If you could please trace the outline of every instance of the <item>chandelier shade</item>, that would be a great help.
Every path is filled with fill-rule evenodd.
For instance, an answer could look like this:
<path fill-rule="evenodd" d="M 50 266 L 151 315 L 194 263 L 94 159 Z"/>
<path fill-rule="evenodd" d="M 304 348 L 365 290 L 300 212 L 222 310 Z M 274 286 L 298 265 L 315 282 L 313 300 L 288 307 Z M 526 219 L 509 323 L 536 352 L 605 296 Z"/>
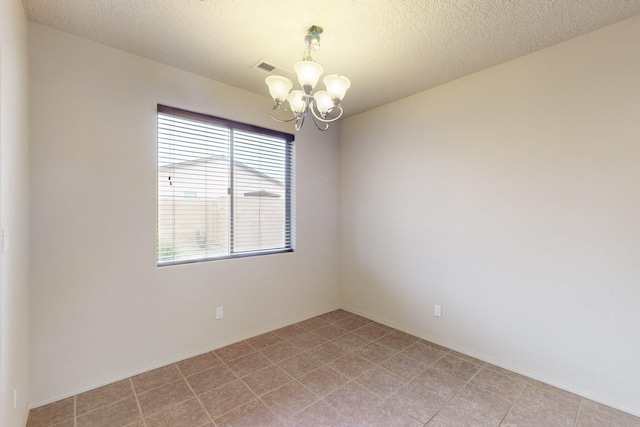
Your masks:
<path fill-rule="evenodd" d="M 270 114 L 273 119 L 280 122 L 286 122 L 295 121 L 295 129 L 300 130 L 306 117 L 310 116 L 316 128 L 323 131 L 327 130 L 330 123 L 339 119 L 343 114 L 341 103 L 351 84 L 349 79 L 343 76 L 334 74 L 326 76 L 323 80 L 326 90 L 314 91 L 324 70 L 321 65 L 313 61 L 310 52 L 318 50 L 320 46 L 320 35 L 323 31 L 319 26 L 312 26 L 305 37 L 306 48 L 303 55 L 303 59 L 293 66 L 302 90 L 292 90 L 293 84 L 289 78 L 276 75 L 269 76 L 265 80 L 275 104 L 272 108 Z M 293 115 L 288 118 L 279 118 L 278 115 L 286 114 L 286 112 Z"/>
<path fill-rule="evenodd" d="M 287 78 L 280 76 L 274 75 L 266 78 L 266 82 L 268 86 L 271 97 L 277 102 L 281 103 L 285 101 L 289 93 L 293 86 L 293 83 Z"/>
<path fill-rule="evenodd" d="M 350 80 L 344 76 L 336 75 L 327 75 L 323 80 L 328 93 L 332 100 L 336 100 L 341 101 L 344 97 L 346 93 L 350 86 Z"/>
<path fill-rule="evenodd" d="M 310 93 L 312 89 L 316 86 L 320 77 L 323 72 L 323 68 L 318 64 L 312 61 L 305 60 L 299 62 L 294 65 L 294 71 L 296 72 L 300 85 L 302 86 L 306 93 Z"/>
<path fill-rule="evenodd" d="M 326 115 L 329 110 L 335 106 L 332 99 L 326 91 L 319 91 L 314 94 L 314 98 L 317 108 L 321 115 Z"/>
<path fill-rule="evenodd" d="M 305 93 L 300 90 L 292 90 L 286 99 L 289 103 L 292 112 L 297 113 L 295 114 L 300 114 L 304 112 L 306 108 L 305 97 Z"/>

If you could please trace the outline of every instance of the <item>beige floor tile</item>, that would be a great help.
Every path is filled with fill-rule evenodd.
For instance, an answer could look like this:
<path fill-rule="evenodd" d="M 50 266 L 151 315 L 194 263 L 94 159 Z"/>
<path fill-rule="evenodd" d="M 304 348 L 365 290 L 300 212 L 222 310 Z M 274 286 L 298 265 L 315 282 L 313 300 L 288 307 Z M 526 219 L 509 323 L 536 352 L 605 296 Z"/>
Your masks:
<path fill-rule="evenodd" d="M 566 420 L 568 424 L 573 425 L 577 415 L 580 401 L 528 384 L 527 384 L 514 404 L 514 408 L 521 405 L 532 409 L 539 413 L 558 420 Z"/>
<path fill-rule="evenodd" d="M 260 353 L 266 357 L 273 362 L 276 363 L 291 357 L 298 354 L 302 352 L 299 348 L 290 343 L 284 340 L 283 342 L 270 346 L 261 350 Z"/>
<path fill-rule="evenodd" d="M 405 383 L 405 379 L 380 366 L 378 366 L 366 372 L 354 380 L 358 383 L 380 397 L 387 398 L 401 388 Z"/>
<path fill-rule="evenodd" d="M 458 407 L 452 406 L 445 406 L 431 421 L 426 424 L 427 427 L 498 427 L 500 424 L 496 421 L 484 418 L 482 414 L 470 412 Z M 547 427 L 543 423 L 537 427 Z"/>
<path fill-rule="evenodd" d="M 279 427 L 284 425 L 263 403 L 256 399 L 219 417 L 214 420 L 217 427 L 247 427 L 251 426 L 262 427 Z"/>
<path fill-rule="evenodd" d="M 199 395 L 213 389 L 217 388 L 226 383 L 237 380 L 238 378 L 229 368 L 222 364 L 214 367 L 186 377 L 186 380 L 196 394 Z"/>
<path fill-rule="evenodd" d="M 343 416 L 336 411 L 323 401 L 318 401 L 313 404 L 287 420 L 286 424 L 291 427 L 348 427 L 351 423 Z"/>
<path fill-rule="evenodd" d="M 376 366 L 375 364 L 353 353 L 349 352 L 339 358 L 334 360 L 328 364 L 342 374 L 352 379 L 353 379 L 361 375 Z"/>
<path fill-rule="evenodd" d="M 274 413 L 284 420 L 293 416 L 318 400 L 316 396 L 296 380 L 285 385 L 262 396 L 262 400 L 267 407 Z"/>
<path fill-rule="evenodd" d="M 126 379 L 79 394 L 76 398 L 76 413 L 79 415 L 106 406 L 110 405 L 119 401 L 133 397 L 134 393 L 130 379 Z"/>
<path fill-rule="evenodd" d="M 457 357 L 470 363 L 472 363 L 477 365 L 481 367 L 485 365 L 485 362 L 475 358 L 453 350 L 451 350 L 447 352 L 449 355 Z"/>
<path fill-rule="evenodd" d="M 366 359 L 375 364 L 379 364 L 388 359 L 394 355 L 399 352 L 374 341 L 361 348 L 357 349 L 354 353 Z"/>
<path fill-rule="evenodd" d="M 352 316 L 351 314 L 343 310 L 337 310 L 325 314 L 317 317 L 319 317 L 319 318 L 330 323 L 334 323 L 338 321 Z"/>
<path fill-rule="evenodd" d="M 355 382 L 351 381 L 335 391 L 324 397 L 324 401 L 343 415 L 347 417 L 352 416 L 361 410 L 372 410 L 382 405 L 383 400 L 370 391 Z"/>
<path fill-rule="evenodd" d="M 208 352 L 176 363 L 176 364 L 181 373 L 185 376 L 191 375 L 202 371 L 218 365 L 222 363 L 218 357 L 214 352 Z"/>
<path fill-rule="evenodd" d="M 143 393 L 138 394 L 138 401 L 143 414 L 146 417 L 188 400 L 195 396 L 184 379 L 176 381 Z"/>
<path fill-rule="evenodd" d="M 276 365 L 272 365 L 252 373 L 242 378 L 242 380 L 256 395 L 260 396 L 273 390 L 289 382 L 293 381 L 293 377 Z"/>
<path fill-rule="evenodd" d="M 318 368 L 324 364 L 309 353 L 304 352 L 284 360 L 278 363 L 278 366 L 290 375 L 296 378 L 300 377 Z"/>
<path fill-rule="evenodd" d="M 405 349 L 414 343 L 414 341 L 408 341 L 392 333 L 385 335 L 378 339 L 373 341 L 397 352 L 401 351 Z"/>
<path fill-rule="evenodd" d="M 405 349 L 418 341 L 418 338 L 412 336 L 408 334 L 399 331 L 395 331 L 382 337 L 375 341 L 376 342 L 392 349 L 400 351 Z"/>
<path fill-rule="evenodd" d="M 255 395 L 240 379 L 233 382 L 225 384 L 215 389 L 200 395 L 199 398 L 202 404 L 211 417 L 215 418 L 220 416 L 251 401 L 256 399 Z"/>
<path fill-rule="evenodd" d="M 426 371 L 420 374 L 410 381 L 409 386 L 411 390 L 420 393 L 430 392 L 431 393 L 435 393 L 446 399 L 450 399 L 464 387 L 465 381 L 436 370 L 428 369 Z"/>
<path fill-rule="evenodd" d="M 182 375 L 174 363 L 133 377 L 131 379 L 136 393 L 141 393 L 152 389 L 175 381 L 181 378 Z"/>
<path fill-rule="evenodd" d="M 306 333 L 298 335 L 288 339 L 289 342 L 297 347 L 303 351 L 310 351 L 314 348 L 327 342 L 327 339 L 311 331 Z"/>
<path fill-rule="evenodd" d="M 239 378 L 271 365 L 273 363 L 259 352 L 256 352 L 227 362 L 227 365 Z"/>
<path fill-rule="evenodd" d="M 373 322 L 360 317 L 351 316 L 353 317 L 348 317 L 341 320 L 336 321 L 335 324 L 337 326 L 345 329 L 349 331 L 353 331 L 354 330 L 362 327 Z"/>
<path fill-rule="evenodd" d="M 430 341 L 422 339 L 419 339 L 418 342 L 431 347 L 438 350 L 445 352 L 449 352 L 451 350 L 445 347 Z"/>
<path fill-rule="evenodd" d="M 403 350 L 403 353 L 431 365 L 444 356 L 446 352 L 438 349 L 429 345 L 423 341 L 419 341 L 411 344 L 410 346 Z"/>
<path fill-rule="evenodd" d="M 487 418 L 499 422 L 504 419 L 511 407 L 511 402 L 497 395 L 483 389 L 468 385 L 450 400 L 449 404 L 453 406 L 459 407 L 473 413 L 480 413 Z"/>
<path fill-rule="evenodd" d="M 392 407 L 386 405 L 382 405 L 372 410 L 366 411 L 360 411 L 357 415 L 355 420 L 351 426 L 354 427 L 369 427 L 373 426 L 388 427 L 417 427 L 425 425 L 418 420 Z"/>
<path fill-rule="evenodd" d="M 273 333 L 286 340 L 305 333 L 309 331 L 306 329 L 296 324 L 275 330 Z"/>
<path fill-rule="evenodd" d="M 242 341 L 216 350 L 215 349 L 215 353 L 222 361 L 227 362 L 249 354 L 256 351 L 250 344 L 245 341 Z"/>
<path fill-rule="evenodd" d="M 406 380 L 410 380 L 419 374 L 425 371 L 430 364 L 422 360 L 413 358 L 405 353 L 399 353 L 380 364 L 381 366 L 398 375 Z"/>
<path fill-rule="evenodd" d="M 281 342 L 284 340 L 272 332 L 268 332 L 270 333 L 263 334 L 246 340 L 245 342 L 252 346 L 254 349 L 259 350 Z"/>
<path fill-rule="evenodd" d="M 492 392 L 512 402 L 518 397 L 527 382 L 523 382 L 517 377 L 510 375 L 502 370 L 502 371 L 491 368 L 490 365 L 486 365 L 469 381 L 470 385 L 476 386 Z"/>
<path fill-rule="evenodd" d="M 349 378 L 343 375 L 329 366 L 325 365 L 299 378 L 298 381 L 317 396 L 322 397 L 337 389 L 344 384 L 349 381 Z"/>
<path fill-rule="evenodd" d="M 379 324 L 373 323 L 369 323 L 365 325 L 352 331 L 355 334 L 361 336 L 370 340 L 376 340 L 394 331 L 390 328 L 386 327 L 380 327 Z"/>
<path fill-rule="evenodd" d="M 503 375 L 525 383 L 529 382 L 528 378 L 516 373 L 500 367 L 487 363 L 483 366 L 484 369 L 499 373 Z"/>
<path fill-rule="evenodd" d="M 432 369 L 434 369 L 461 379 L 468 382 L 482 367 L 446 353 L 443 357 L 438 360 L 432 365 Z"/>
<path fill-rule="evenodd" d="M 388 403 L 423 423 L 427 422 L 446 404 L 447 400 L 438 394 L 426 391 L 423 391 L 422 394 L 416 392 L 405 386 L 392 395 L 387 400 Z"/>
<path fill-rule="evenodd" d="M 329 342 L 324 344 L 313 349 L 312 355 L 322 362 L 327 363 L 332 361 L 346 354 L 346 350 L 342 348 L 331 342 Z"/>
<path fill-rule="evenodd" d="M 130 397 L 107 406 L 103 406 L 92 411 L 86 412 L 78 416 L 76 420 L 77 427 L 125 427 L 140 421 L 142 417 L 139 410 L 135 397 Z"/>
<path fill-rule="evenodd" d="M 47 426 L 69 420 L 74 418 L 74 397 L 70 397 L 47 405 L 32 409 L 29 414 L 27 427 L 36 427 Z"/>
<path fill-rule="evenodd" d="M 75 427 L 75 418 L 73 418 L 66 420 L 52 425 L 48 425 L 46 426 L 53 427 Z M 27 424 L 27 427 L 30 427 L 30 424 Z"/>
<path fill-rule="evenodd" d="M 370 340 L 352 333 L 347 333 L 332 340 L 331 342 L 347 351 L 352 351 L 362 347 L 372 341 Z"/>
<path fill-rule="evenodd" d="M 348 331 L 332 324 L 329 324 L 328 326 L 317 329 L 316 328 L 313 332 L 319 335 L 328 340 L 336 338 L 348 332 Z"/>
<path fill-rule="evenodd" d="M 546 414 L 529 407 L 520 405 L 514 405 L 502 423 L 500 427 L 538 427 L 542 426 L 547 427 L 570 427 L 574 425 L 573 421 L 551 417 Z"/>
<path fill-rule="evenodd" d="M 577 395 L 542 382 L 532 379 L 527 379 L 527 383 L 533 386 L 544 390 L 561 396 L 565 398 L 570 400 L 574 400 L 579 402 L 583 399 Z"/>
<path fill-rule="evenodd" d="M 592 401 L 587 399 L 583 399 L 580 408 L 576 423 L 576 427 L 598 427 L 605 426 L 628 427 L 640 427 L 640 418 L 632 415 Z"/>
<path fill-rule="evenodd" d="M 210 422 L 210 418 L 199 403 L 197 399 L 194 398 L 166 409 L 149 417 L 145 418 L 146 427 L 199 427 L 205 425 Z"/>
<path fill-rule="evenodd" d="M 315 317 L 298 323 L 297 325 L 311 331 L 316 330 L 320 328 L 326 327 L 330 325 L 327 321 L 324 320 L 319 317 Z"/>

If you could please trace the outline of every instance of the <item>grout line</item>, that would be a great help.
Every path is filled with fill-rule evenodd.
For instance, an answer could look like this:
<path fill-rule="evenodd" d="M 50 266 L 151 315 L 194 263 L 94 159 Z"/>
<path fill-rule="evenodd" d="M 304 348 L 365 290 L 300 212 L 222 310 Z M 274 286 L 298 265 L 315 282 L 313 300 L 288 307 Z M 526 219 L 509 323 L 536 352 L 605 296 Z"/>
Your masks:
<path fill-rule="evenodd" d="M 272 410 L 270 406 L 263 401 L 261 396 L 256 393 L 244 380 L 244 377 L 240 377 L 232 371 L 241 382 L 251 391 L 257 400 L 265 406 L 274 416 L 278 420 L 279 420 L 285 424 L 288 424 L 277 414 Z M 257 351 L 261 355 L 271 362 L 271 365 L 246 375 L 245 377 L 261 370 L 273 366 L 280 367 L 274 362 L 265 356 L 258 349 Z M 274 391 L 279 389 L 297 380 L 290 375 L 288 375 L 292 377 L 292 380 L 273 389 L 262 395 L 263 396 Z M 246 402 L 230 410 L 225 413 L 225 414 L 230 412 L 251 402 Z M 280 337 L 281 338 L 286 341 L 284 338 Z M 277 345 L 277 343 L 273 345 Z"/>
<path fill-rule="evenodd" d="M 578 421 L 580 413 L 582 409 L 583 403 L 585 399 L 583 398 L 581 398 L 579 404 L 578 410 L 576 413 L 575 419 L 573 425 L 575 427 L 577 426 Z"/>
<path fill-rule="evenodd" d="M 185 382 L 199 404 L 209 419 L 211 423 L 215 426 L 216 424 L 211 415 L 204 406 L 197 393 L 193 389 L 191 385 L 184 374 L 179 368 L 176 363 L 176 367 L 182 378 Z M 223 363 L 225 362 L 220 361 Z M 205 424 L 202 425 L 206 425 L 206 422 Z M 199 371 L 202 372 L 204 371 Z"/>
<path fill-rule="evenodd" d="M 140 415 L 143 425 L 144 426 L 146 426 L 145 418 L 140 405 L 138 397 L 137 391 L 136 391 L 132 381 L 132 377 L 129 377 L 129 381 L 133 392 Z"/>
<path fill-rule="evenodd" d="M 75 395 L 73 396 L 74 402 L 74 414 L 73 412 L 74 427 L 77 427 L 77 395 Z"/>
<path fill-rule="evenodd" d="M 527 383 L 526 382 L 524 386 L 523 386 L 518 394 L 518 395 L 513 401 L 509 409 L 505 415 L 502 419 L 500 423 L 500 425 L 503 423 L 510 414 L 512 412 L 513 408 L 516 404 L 519 398 L 520 398 L 526 387 Z"/>

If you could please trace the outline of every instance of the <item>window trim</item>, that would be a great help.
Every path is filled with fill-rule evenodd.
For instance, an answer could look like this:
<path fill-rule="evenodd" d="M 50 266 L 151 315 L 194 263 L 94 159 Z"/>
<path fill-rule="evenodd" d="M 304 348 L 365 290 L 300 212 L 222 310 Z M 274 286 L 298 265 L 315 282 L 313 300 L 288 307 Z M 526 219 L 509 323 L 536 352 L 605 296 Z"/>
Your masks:
<path fill-rule="evenodd" d="M 156 124 L 160 113 L 171 115 L 183 118 L 201 121 L 230 128 L 231 134 L 236 130 L 255 133 L 271 137 L 283 139 L 287 145 L 285 165 L 285 176 L 291 182 L 285 182 L 285 225 L 288 225 L 288 247 L 276 249 L 269 249 L 252 252 L 245 252 L 233 253 L 234 240 L 233 235 L 235 231 L 233 224 L 234 223 L 235 195 L 233 190 L 234 186 L 234 177 L 233 168 L 230 169 L 229 193 L 230 197 L 229 206 L 229 228 L 230 238 L 229 247 L 230 253 L 226 255 L 184 260 L 158 261 L 159 251 L 158 241 L 159 231 L 158 208 L 156 208 L 156 267 L 163 267 L 212 261 L 287 253 L 295 252 L 295 215 L 293 211 L 295 192 L 295 178 L 294 173 L 295 152 L 293 143 L 295 139 L 295 135 L 236 121 L 168 106 L 157 103 Z M 157 177 L 156 180 L 156 204 L 159 199 L 159 190 Z M 230 144 L 230 158 L 233 163 L 233 144 Z M 158 176 L 159 170 L 158 164 L 156 161 L 156 177 Z M 156 149 L 158 149 L 158 134 L 156 134 Z"/>

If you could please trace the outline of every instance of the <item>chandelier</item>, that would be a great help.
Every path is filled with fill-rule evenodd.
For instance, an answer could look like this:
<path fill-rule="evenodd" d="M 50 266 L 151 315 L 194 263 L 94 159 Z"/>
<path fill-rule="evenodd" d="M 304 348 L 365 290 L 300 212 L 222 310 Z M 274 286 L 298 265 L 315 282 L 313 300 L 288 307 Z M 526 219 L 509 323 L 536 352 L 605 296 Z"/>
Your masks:
<path fill-rule="evenodd" d="M 326 76 L 323 80 L 326 89 L 313 92 L 323 71 L 322 67 L 311 58 L 311 51 L 317 51 L 320 47 L 320 35 L 323 31 L 322 27 L 314 26 L 310 27 L 304 39 L 306 46 L 302 60 L 293 66 L 302 90 L 292 90 L 293 84 L 288 78 L 276 75 L 267 77 L 265 81 L 268 86 L 270 94 L 275 103 L 270 112 L 271 117 L 278 122 L 286 122 L 295 121 L 295 127 L 296 131 L 300 130 L 306 117 L 310 116 L 316 128 L 322 131 L 326 131 L 330 123 L 339 119 L 343 113 L 341 102 L 350 86 L 349 78 L 335 74 Z M 284 116 L 287 118 L 280 118 L 276 116 Z"/>

